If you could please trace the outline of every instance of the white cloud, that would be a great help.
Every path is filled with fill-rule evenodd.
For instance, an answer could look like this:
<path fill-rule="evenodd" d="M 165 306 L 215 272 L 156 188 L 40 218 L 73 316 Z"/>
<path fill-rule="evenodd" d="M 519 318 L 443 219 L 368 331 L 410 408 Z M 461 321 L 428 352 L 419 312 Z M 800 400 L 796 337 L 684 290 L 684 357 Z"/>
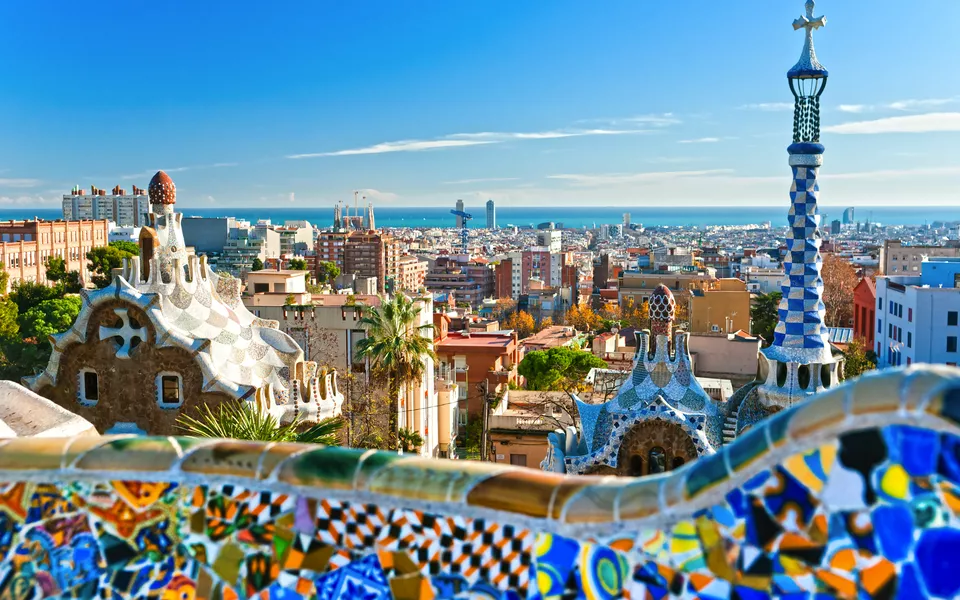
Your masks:
<path fill-rule="evenodd" d="M 678 143 L 685 144 L 716 143 L 720 141 L 720 138 L 714 137 L 705 137 L 701 138 L 685 140 L 679 140 Z"/>
<path fill-rule="evenodd" d="M 793 104 L 785 102 L 775 102 L 771 103 L 760 103 L 746 104 L 739 107 L 742 110 L 755 110 L 767 112 L 786 111 L 793 110 L 794 106 Z"/>
<path fill-rule="evenodd" d="M 607 118 L 581 119 L 577 123 L 601 123 L 620 126 L 626 124 L 631 124 L 635 125 L 640 124 L 651 127 L 666 127 L 682 123 L 683 122 L 672 113 L 656 114 L 640 115 L 629 117 Z"/>
<path fill-rule="evenodd" d="M 365 147 L 328 152 L 292 154 L 285 157 L 289 159 L 297 159 L 336 156 L 380 154 L 395 152 L 410 152 L 490 144 L 497 144 L 509 141 L 555 139 L 588 136 L 599 136 L 641 134 L 650 132 L 644 129 L 560 129 L 538 132 L 483 132 L 450 134 L 434 140 L 405 140 L 381 143 Z"/>
<path fill-rule="evenodd" d="M 21 188 L 25 188 L 34 187 L 42 183 L 41 180 L 30 178 L 0 178 L 0 187 Z"/>
<path fill-rule="evenodd" d="M 21 196 L 0 196 L 0 205 L 17 206 L 35 206 L 39 204 L 52 204 L 58 199 L 54 197 L 52 198 L 36 195 L 23 195 Z"/>
<path fill-rule="evenodd" d="M 520 178 L 508 177 L 506 178 L 484 178 L 466 179 L 443 182 L 443 185 L 461 185 L 477 183 L 494 182 L 514 181 Z"/>
<path fill-rule="evenodd" d="M 928 109 L 932 109 L 956 102 L 960 99 L 956 97 L 954 98 L 910 99 L 881 104 L 842 104 L 837 107 L 841 112 L 858 114 L 868 112 L 885 111 L 892 111 L 907 112 Z"/>
<path fill-rule="evenodd" d="M 383 191 L 371 188 L 365 188 L 357 190 L 361 196 L 364 197 L 369 201 L 378 202 L 378 201 L 391 202 L 399 199 L 399 195 L 395 193 Z"/>
<path fill-rule="evenodd" d="M 708 177 L 730 174 L 734 171 L 727 169 L 714 169 L 712 170 L 679 171 L 597 174 L 565 174 L 549 175 L 548 179 L 562 180 L 576 186 L 602 186 L 621 185 L 634 183 L 671 181 L 678 179 Z"/>
<path fill-rule="evenodd" d="M 895 179 L 913 177 L 934 177 L 960 175 L 960 166 L 951 166 L 947 167 L 924 167 L 909 169 L 897 169 L 831 174 L 827 173 L 822 175 L 821 178 L 826 181 L 861 180 L 865 179 L 873 181 L 887 179 Z"/>
<path fill-rule="evenodd" d="M 187 166 L 172 168 L 149 170 L 134 174 L 120 176 L 120 178 L 125 180 L 151 178 L 158 170 L 162 170 L 168 174 L 193 170 L 232 167 L 238 166 L 238 163 L 223 162 L 206 165 L 201 165 Z"/>
<path fill-rule="evenodd" d="M 489 141 L 463 140 L 445 139 L 447 140 L 408 140 L 382 143 L 366 147 L 329 152 L 296 154 L 287 156 L 288 159 L 297 159 L 321 157 L 378 154 L 394 152 L 411 152 L 453 147 L 469 146 L 493 143 Z"/>
<path fill-rule="evenodd" d="M 871 107 L 867 105 L 857 104 L 842 104 L 838 106 L 839 111 L 850 113 L 861 113 L 867 110 L 871 109 Z"/>
<path fill-rule="evenodd" d="M 939 99 L 913 99 L 894 102 L 887 107 L 894 110 L 905 111 L 934 108 L 955 102 L 956 98 L 941 98 Z"/>
<path fill-rule="evenodd" d="M 960 132 L 960 113 L 952 112 L 950 113 L 931 113 L 915 115 L 892 117 L 866 121 L 852 122 L 823 128 L 825 132 L 840 134 L 868 134 L 903 133 Z"/>
<path fill-rule="evenodd" d="M 627 130 L 595 129 L 562 129 L 557 130 L 538 132 L 486 132 L 453 134 L 447 137 L 455 139 L 478 140 L 490 140 L 494 142 L 500 142 L 514 140 L 526 140 L 557 139 L 573 137 L 610 135 L 623 135 L 648 133 L 648 130 L 631 129 Z"/>

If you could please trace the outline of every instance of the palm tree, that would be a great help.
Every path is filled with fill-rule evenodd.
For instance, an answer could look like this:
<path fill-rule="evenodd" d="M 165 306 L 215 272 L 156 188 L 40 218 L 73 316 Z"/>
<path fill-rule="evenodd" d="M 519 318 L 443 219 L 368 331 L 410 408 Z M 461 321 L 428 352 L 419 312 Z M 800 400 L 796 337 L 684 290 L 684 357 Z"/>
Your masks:
<path fill-rule="evenodd" d="M 367 328 L 366 337 L 357 342 L 357 359 L 370 359 L 373 373 L 387 378 L 387 387 L 391 398 L 390 429 L 392 436 L 396 437 L 398 429 L 397 421 L 401 394 L 426 374 L 428 358 L 436 358 L 432 345 L 433 324 L 420 325 L 421 306 L 399 292 L 389 300 L 381 299 L 381 305 L 365 307 L 363 318 L 359 321 Z"/>
<path fill-rule="evenodd" d="M 339 417 L 324 419 L 304 431 L 297 431 L 302 423 L 297 419 L 286 425 L 281 425 L 278 418 L 255 407 L 252 403 L 241 401 L 221 403 L 215 412 L 207 405 L 201 405 L 196 418 L 184 414 L 178 417 L 176 425 L 188 435 L 193 437 L 238 439 L 242 440 L 311 443 L 333 446 L 339 445 L 337 433 L 344 425 L 344 421 Z"/>

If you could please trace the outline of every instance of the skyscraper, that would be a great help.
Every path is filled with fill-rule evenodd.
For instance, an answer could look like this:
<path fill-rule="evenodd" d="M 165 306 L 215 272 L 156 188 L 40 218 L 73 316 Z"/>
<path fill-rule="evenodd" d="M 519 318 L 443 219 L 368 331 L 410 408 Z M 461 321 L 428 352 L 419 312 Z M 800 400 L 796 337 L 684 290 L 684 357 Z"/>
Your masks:
<path fill-rule="evenodd" d="M 486 202 L 486 225 L 487 229 L 497 229 L 496 221 L 495 206 L 495 202 L 491 199 Z"/>
<path fill-rule="evenodd" d="M 456 210 L 462 212 L 464 211 L 464 203 L 462 199 L 458 199 L 456 203 Z M 463 217 L 459 215 L 456 215 L 456 227 L 459 229 L 463 227 Z"/>
<path fill-rule="evenodd" d="M 844 210 L 842 219 L 842 223 L 846 225 L 847 224 L 853 224 L 855 221 L 855 208 L 851 207 Z"/>

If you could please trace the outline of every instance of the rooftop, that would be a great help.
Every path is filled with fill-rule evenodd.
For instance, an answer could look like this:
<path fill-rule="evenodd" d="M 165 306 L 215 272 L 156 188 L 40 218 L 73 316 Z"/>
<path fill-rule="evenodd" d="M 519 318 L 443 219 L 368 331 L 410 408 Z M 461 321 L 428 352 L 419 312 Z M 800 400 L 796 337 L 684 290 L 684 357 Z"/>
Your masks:
<path fill-rule="evenodd" d="M 438 349 L 450 347 L 498 348 L 507 349 L 514 343 L 515 335 L 513 330 L 503 330 L 492 332 L 472 332 L 468 333 L 460 332 L 454 332 L 450 333 L 437 344 Z"/>

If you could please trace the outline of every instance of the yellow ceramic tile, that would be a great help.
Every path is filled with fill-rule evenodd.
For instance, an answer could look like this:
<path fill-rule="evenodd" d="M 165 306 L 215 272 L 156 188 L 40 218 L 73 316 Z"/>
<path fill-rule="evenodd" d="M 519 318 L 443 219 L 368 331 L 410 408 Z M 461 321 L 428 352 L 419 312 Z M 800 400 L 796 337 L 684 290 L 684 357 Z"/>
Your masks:
<path fill-rule="evenodd" d="M 8 442 L 0 453 L 0 469 L 7 470 L 53 470 L 60 469 L 64 452 L 72 438 L 17 438 Z"/>
<path fill-rule="evenodd" d="M 260 458 L 260 470 L 258 474 L 259 478 L 265 480 L 270 479 L 274 472 L 284 461 L 297 454 L 303 453 L 308 449 L 316 449 L 308 445 L 289 443 L 278 443 L 265 446 Z"/>

